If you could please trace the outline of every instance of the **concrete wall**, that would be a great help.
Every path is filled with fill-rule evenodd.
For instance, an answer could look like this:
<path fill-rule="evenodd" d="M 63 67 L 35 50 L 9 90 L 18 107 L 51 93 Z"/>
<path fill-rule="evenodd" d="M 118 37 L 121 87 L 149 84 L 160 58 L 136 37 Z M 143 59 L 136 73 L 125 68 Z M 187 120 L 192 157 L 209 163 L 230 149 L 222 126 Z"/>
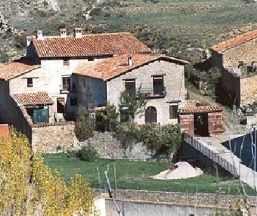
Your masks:
<path fill-rule="evenodd" d="M 199 216 L 212 216 L 213 210 L 210 208 L 204 208 L 200 207 L 188 206 L 169 204 L 153 203 L 145 202 L 123 201 L 118 201 L 117 203 L 122 211 L 124 216 L 178 216 L 192 216 L 190 215 Z M 119 216 L 111 200 L 107 200 L 105 204 L 106 210 L 106 216 Z"/>
<path fill-rule="evenodd" d="M 118 109 L 120 94 L 125 90 L 124 79 L 136 79 L 136 88 L 149 89 L 153 89 L 153 75 L 164 75 L 164 84 L 167 93 L 166 97 L 162 98 L 149 99 L 145 107 L 154 106 L 157 110 L 157 122 L 161 124 L 177 123 L 177 120 L 169 119 L 169 102 L 181 100 L 182 102 L 178 105 L 180 106 L 184 104 L 185 100 L 184 72 L 184 66 L 178 65 L 177 64 L 161 60 L 150 63 L 132 71 L 122 75 L 107 82 L 107 101 L 112 102 Z M 135 122 L 140 124 L 144 124 L 145 122 L 144 114 L 136 115 Z"/>
<path fill-rule="evenodd" d="M 70 150 L 78 149 L 78 141 L 76 138 L 74 131 L 74 127 L 75 127 L 74 123 L 69 122 L 71 123 L 63 123 L 53 125 L 37 126 L 38 127 L 34 126 L 32 128 L 32 149 L 34 152 L 47 153 L 53 153 Z"/>
<path fill-rule="evenodd" d="M 197 193 L 166 192 L 160 192 L 133 190 L 118 190 L 116 194 L 116 198 L 119 202 L 118 203 L 119 208 L 124 209 L 124 216 L 131 215 L 140 215 L 145 216 L 160 215 L 165 216 L 171 215 L 178 216 L 176 215 L 186 216 L 190 214 L 193 214 L 201 216 L 206 215 L 212 215 L 213 211 L 218 208 L 226 210 L 232 205 L 233 205 L 240 200 L 246 198 L 249 206 L 252 212 L 254 213 L 256 204 L 256 198 L 253 196 L 249 196 L 245 197 L 243 196 L 223 195 L 219 194 Z M 106 211 L 107 215 L 117 216 L 117 212 L 114 210 L 112 201 L 108 199 L 106 201 Z M 98 196 L 104 191 L 100 190 L 94 190 L 94 197 Z M 256 214 L 250 214 L 255 216 Z"/>

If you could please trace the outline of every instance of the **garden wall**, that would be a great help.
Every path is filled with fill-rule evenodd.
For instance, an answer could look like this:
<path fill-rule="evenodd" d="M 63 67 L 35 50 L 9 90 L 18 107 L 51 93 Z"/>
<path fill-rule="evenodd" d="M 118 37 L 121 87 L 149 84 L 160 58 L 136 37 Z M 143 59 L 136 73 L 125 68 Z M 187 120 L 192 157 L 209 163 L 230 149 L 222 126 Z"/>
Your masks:
<path fill-rule="evenodd" d="M 32 127 L 32 138 L 31 143 L 33 152 L 49 153 L 64 152 L 68 150 L 78 149 L 79 147 L 79 143 L 75 135 L 74 130 L 75 124 L 72 122 L 67 122 L 63 123 L 60 123 L 52 125 L 37 125 Z"/>

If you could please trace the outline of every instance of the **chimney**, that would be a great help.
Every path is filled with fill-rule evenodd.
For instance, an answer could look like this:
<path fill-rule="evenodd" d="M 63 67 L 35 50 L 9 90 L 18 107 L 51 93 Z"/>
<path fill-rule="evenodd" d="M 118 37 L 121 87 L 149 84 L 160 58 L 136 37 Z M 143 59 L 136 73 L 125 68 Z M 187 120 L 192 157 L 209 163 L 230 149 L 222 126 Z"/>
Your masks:
<path fill-rule="evenodd" d="M 27 47 L 29 47 L 31 43 L 33 37 L 32 36 L 28 36 L 26 37 L 27 43 Z"/>
<path fill-rule="evenodd" d="M 67 32 L 65 28 L 61 29 L 60 30 L 60 37 L 62 38 L 66 38 L 67 34 Z"/>
<path fill-rule="evenodd" d="M 74 37 L 77 38 L 82 38 L 82 28 L 75 28 L 74 31 Z"/>
<path fill-rule="evenodd" d="M 128 59 L 128 66 L 132 66 L 133 65 L 133 61 L 131 56 L 129 56 Z"/>
<path fill-rule="evenodd" d="M 37 33 L 37 39 L 40 40 L 44 40 L 43 31 L 42 30 L 38 30 Z"/>

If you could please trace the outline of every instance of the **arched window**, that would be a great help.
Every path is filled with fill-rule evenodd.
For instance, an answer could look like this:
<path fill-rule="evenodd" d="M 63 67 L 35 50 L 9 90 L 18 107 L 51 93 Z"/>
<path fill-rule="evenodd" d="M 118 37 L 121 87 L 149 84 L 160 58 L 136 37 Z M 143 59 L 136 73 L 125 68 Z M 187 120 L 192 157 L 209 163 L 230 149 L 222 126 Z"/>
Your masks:
<path fill-rule="evenodd" d="M 145 110 L 145 123 L 156 123 L 157 121 L 157 111 L 155 107 L 151 106 L 149 107 Z"/>

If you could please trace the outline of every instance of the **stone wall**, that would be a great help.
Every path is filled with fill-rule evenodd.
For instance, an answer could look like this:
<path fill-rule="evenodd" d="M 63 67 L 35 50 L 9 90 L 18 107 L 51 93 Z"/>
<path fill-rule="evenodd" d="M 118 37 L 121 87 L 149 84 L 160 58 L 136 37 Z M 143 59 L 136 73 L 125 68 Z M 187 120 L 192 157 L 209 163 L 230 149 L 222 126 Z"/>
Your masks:
<path fill-rule="evenodd" d="M 241 96 L 240 105 L 241 107 L 244 106 L 252 104 L 252 103 L 257 101 L 257 75 L 255 75 L 246 77 L 240 79 L 240 98 Z"/>
<path fill-rule="evenodd" d="M 32 138 L 31 142 L 33 152 L 49 153 L 53 153 L 77 149 L 80 147 L 78 143 L 78 141 L 75 136 L 74 130 L 75 124 L 70 122 L 68 123 L 62 123 L 53 125 L 37 126 L 33 126 L 32 129 Z"/>
<path fill-rule="evenodd" d="M 221 80 L 221 92 L 220 99 L 222 103 L 228 105 L 232 107 L 234 105 L 240 106 L 240 81 L 241 83 L 240 78 L 225 70 L 222 71 Z"/>
<path fill-rule="evenodd" d="M 244 43 L 240 45 L 227 50 L 222 53 L 223 57 L 223 66 L 226 68 L 230 66 L 237 67 L 239 62 L 239 61 L 243 61 L 245 63 L 251 63 L 252 61 L 256 61 L 257 45 L 257 39 L 255 39 L 248 42 Z"/>
<path fill-rule="evenodd" d="M 138 202 L 145 202 L 155 204 L 167 204 L 180 205 L 186 207 L 186 206 L 190 207 L 205 208 L 209 208 L 213 209 L 218 208 L 222 208 L 226 209 L 233 205 L 238 201 L 246 198 L 249 206 L 252 210 L 255 210 L 256 202 L 256 197 L 252 196 L 243 197 L 245 196 L 222 195 L 218 194 L 196 193 L 191 193 L 169 192 L 156 192 L 150 191 L 128 190 L 118 190 L 116 194 L 116 199 L 124 201 Z M 103 191 L 101 190 L 94 190 L 94 196 L 99 196 Z M 256 215 L 255 213 L 250 215 Z"/>
<path fill-rule="evenodd" d="M 210 134 L 214 134 L 223 133 L 224 132 L 223 121 L 222 112 L 216 112 L 212 113 L 208 113 L 208 126 L 209 132 Z"/>
<path fill-rule="evenodd" d="M 194 116 L 193 114 L 189 114 L 181 115 L 180 113 L 179 118 L 179 123 L 182 133 L 186 133 L 193 136 L 194 134 Z"/>

